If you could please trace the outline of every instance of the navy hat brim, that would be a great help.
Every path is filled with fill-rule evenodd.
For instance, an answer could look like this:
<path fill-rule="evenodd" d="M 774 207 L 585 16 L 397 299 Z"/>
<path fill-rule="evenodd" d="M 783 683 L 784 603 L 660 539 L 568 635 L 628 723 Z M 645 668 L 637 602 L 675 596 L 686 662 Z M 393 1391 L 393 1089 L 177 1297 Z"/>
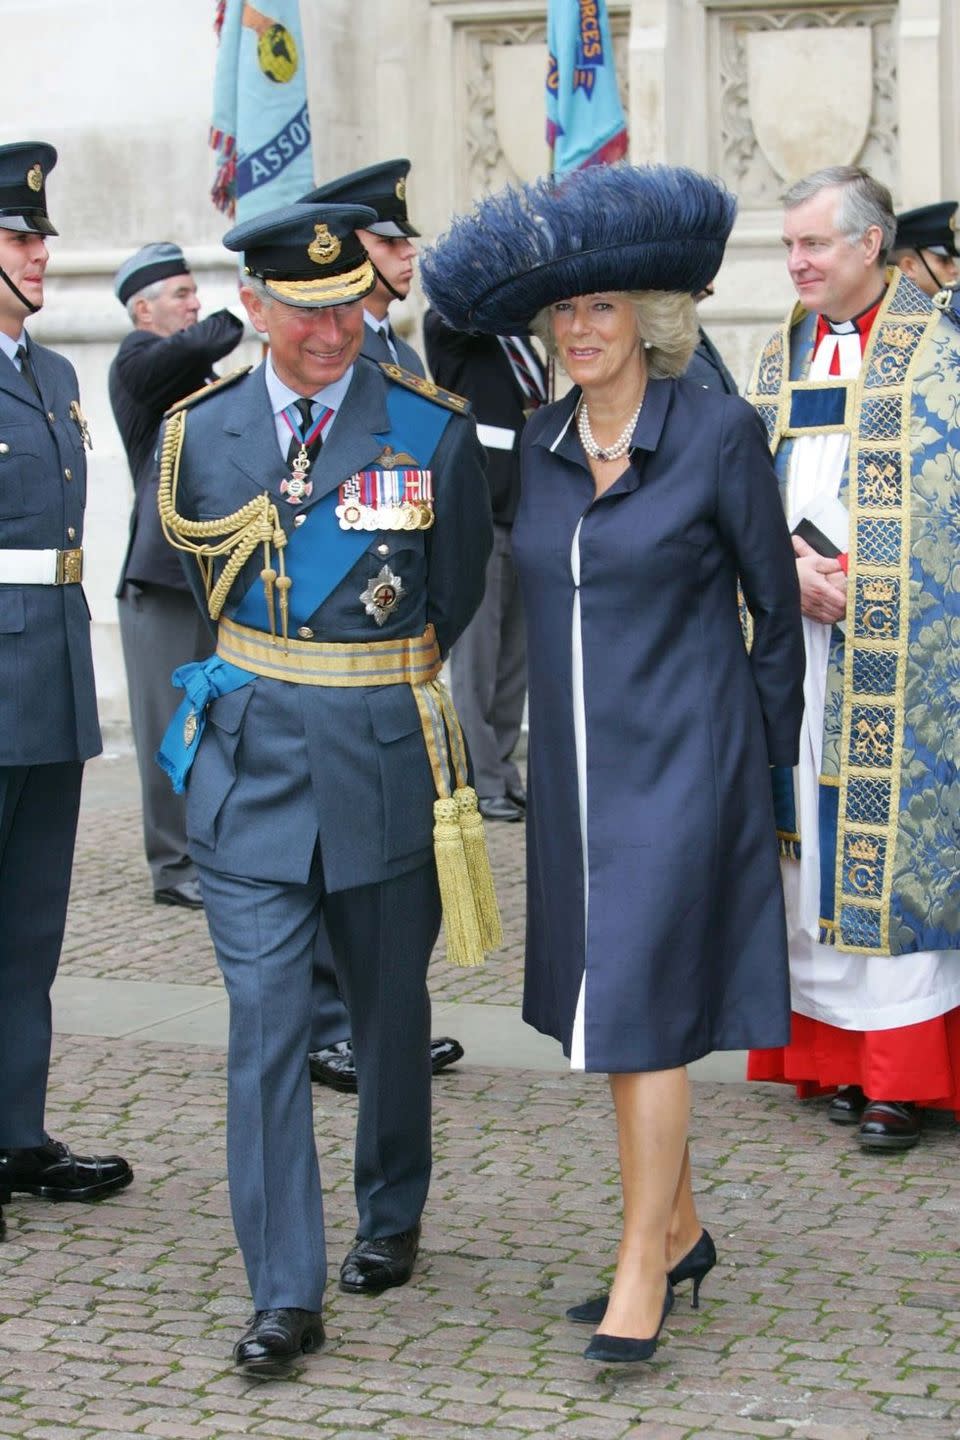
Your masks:
<path fill-rule="evenodd" d="M 45 213 L 38 213 L 30 215 L 21 213 L 7 214 L 0 209 L 0 229 L 5 229 L 13 231 L 33 233 L 45 236 L 58 236 L 59 233 Z"/>
<path fill-rule="evenodd" d="M 713 279 L 719 269 L 736 210 L 735 198 L 721 185 L 691 169 L 663 166 L 638 167 L 600 165 L 578 170 L 558 181 L 545 179 L 517 189 L 508 189 L 481 201 L 472 214 L 455 220 L 449 232 L 421 256 L 421 280 L 430 302 L 453 329 L 508 335 L 526 329 L 538 311 L 559 300 L 592 293 L 658 290 L 695 294 Z"/>
<path fill-rule="evenodd" d="M 389 220 L 387 221 L 379 221 L 363 228 L 374 234 L 387 238 L 420 238 L 420 233 L 409 221 L 399 220 Z"/>

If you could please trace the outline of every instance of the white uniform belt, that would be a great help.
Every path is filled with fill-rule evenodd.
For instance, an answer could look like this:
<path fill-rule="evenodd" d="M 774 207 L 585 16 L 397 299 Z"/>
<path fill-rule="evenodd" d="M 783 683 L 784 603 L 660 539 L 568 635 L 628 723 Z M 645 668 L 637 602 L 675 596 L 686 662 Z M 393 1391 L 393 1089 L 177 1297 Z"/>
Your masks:
<path fill-rule="evenodd" d="M 59 585 L 81 583 L 83 575 L 83 548 L 66 550 L 46 549 L 0 549 L 0 584 L 43 585 Z"/>

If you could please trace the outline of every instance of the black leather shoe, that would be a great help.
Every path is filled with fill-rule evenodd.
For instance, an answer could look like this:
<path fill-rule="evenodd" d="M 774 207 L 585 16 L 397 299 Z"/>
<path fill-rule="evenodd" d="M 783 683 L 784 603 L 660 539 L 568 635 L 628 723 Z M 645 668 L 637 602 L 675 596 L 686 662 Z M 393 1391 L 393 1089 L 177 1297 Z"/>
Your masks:
<path fill-rule="evenodd" d="M 506 793 L 508 799 L 521 808 L 526 808 L 526 793 L 524 789 L 521 788 L 517 789 L 508 789 Z"/>
<path fill-rule="evenodd" d="M 840 1087 L 831 1100 L 827 1111 L 828 1119 L 837 1124 L 852 1125 L 859 1124 L 865 1106 L 869 1103 L 862 1089 L 855 1085 Z"/>
<path fill-rule="evenodd" d="M 291 1363 L 302 1354 L 313 1352 L 323 1345 L 325 1336 L 321 1313 L 298 1308 L 280 1308 L 255 1312 L 245 1333 L 233 1348 L 233 1358 L 238 1368 L 248 1374 L 268 1377 L 284 1374 Z"/>
<path fill-rule="evenodd" d="M 343 1093 L 357 1093 L 357 1077 L 351 1041 L 343 1041 L 312 1053 L 308 1056 L 311 1079 Z M 430 1049 L 432 1074 L 436 1075 L 464 1057 L 464 1048 L 459 1042 L 451 1037 L 434 1037 L 430 1043 Z"/>
<path fill-rule="evenodd" d="M 920 1127 L 915 1108 L 912 1104 L 890 1101 L 870 1100 L 863 1111 L 858 1136 L 861 1147 L 870 1150 L 905 1150 L 913 1147 L 920 1139 Z"/>
<path fill-rule="evenodd" d="M 95 1157 L 77 1156 L 62 1142 L 49 1140 L 43 1145 L 34 1148 L 0 1150 L 0 1205 L 9 1201 L 13 1192 L 27 1193 L 47 1199 L 69 1201 L 88 1201 L 125 1187 L 133 1180 L 133 1173 L 128 1163 L 119 1156 Z"/>
<path fill-rule="evenodd" d="M 0 1241 L 4 1240 L 6 1236 L 6 1223 L 3 1214 L 2 1209 L 0 1209 Z"/>
<path fill-rule="evenodd" d="M 357 1078 L 351 1041 L 342 1041 L 310 1053 L 308 1057 L 311 1080 L 343 1093 L 357 1093 Z"/>
<path fill-rule="evenodd" d="M 524 809 L 507 795 L 502 796 L 482 797 L 478 799 L 478 806 L 480 814 L 486 819 L 513 822 L 518 822 L 524 818 Z"/>
<path fill-rule="evenodd" d="M 404 1284 L 410 1279 L 419 1247 L 420 1224 L 397 1235 L 372 1239 L 357 1238 L 341 1265 L 339 1287 L 345 1293 L 377 1294 L 388 1288 Z"/>
<path fill-rule="evenodd" d="M 192 879 L 154 891 L 154 900 L 155 904 L 191 909 L 203 909 L 203 902 L 198 882 Z"/>

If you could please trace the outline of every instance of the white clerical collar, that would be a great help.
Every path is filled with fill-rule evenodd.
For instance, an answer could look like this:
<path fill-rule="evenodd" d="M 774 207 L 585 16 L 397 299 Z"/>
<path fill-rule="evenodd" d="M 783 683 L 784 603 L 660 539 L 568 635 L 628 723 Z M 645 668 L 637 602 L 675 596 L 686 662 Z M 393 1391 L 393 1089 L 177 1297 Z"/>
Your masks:
<path fill-rule="evenodd" d="M 288 386 L 277 376 L 273 363 L 272 355 L 268 354 L 265 369 L 265 381 L 273 412 L 276 416 L 302 396 Z M 317 391 L 311 398 L 315 403 L 319 403 L 336 412 L 342 403 L 351 382 L 354 368 L 352 364 L 339 379 Z"/>

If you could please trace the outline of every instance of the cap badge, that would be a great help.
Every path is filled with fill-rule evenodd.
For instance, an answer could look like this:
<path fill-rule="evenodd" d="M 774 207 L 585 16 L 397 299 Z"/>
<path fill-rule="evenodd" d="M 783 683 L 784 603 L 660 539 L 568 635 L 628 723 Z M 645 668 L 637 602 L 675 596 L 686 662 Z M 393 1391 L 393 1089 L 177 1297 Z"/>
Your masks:
<path fill-rule="evenodd" d="M 958 226 L 957 219 L 959 211 L 956 208 L 951 214 L 948 220 L 949 228 L 956 233 Z"/>
<path fill-rule="evenodd" d="M 27 171 L 26 178 L 28 187 L 35 193 L 41 191 L 43 184 L 43 173 L 40 164 L 35 164 Z"/>
<path fill-rule="evenodd" d="M 401 202 L 405 202 L 406 198 L 406 181 L 404 177 L 400 177 L 396 182 L 395 191 L 396 198 Z"/>
<path fill-rule="evenodd" d="M 321 265 L 327 265 L 335 262 L 341 252 L 341 242 L 337 237 L 331 234 L 326 224 L 319 224 L 315 227 L 315 238 L 308 247 L 307 253 L 309 258 L 315 263 Z"/>

